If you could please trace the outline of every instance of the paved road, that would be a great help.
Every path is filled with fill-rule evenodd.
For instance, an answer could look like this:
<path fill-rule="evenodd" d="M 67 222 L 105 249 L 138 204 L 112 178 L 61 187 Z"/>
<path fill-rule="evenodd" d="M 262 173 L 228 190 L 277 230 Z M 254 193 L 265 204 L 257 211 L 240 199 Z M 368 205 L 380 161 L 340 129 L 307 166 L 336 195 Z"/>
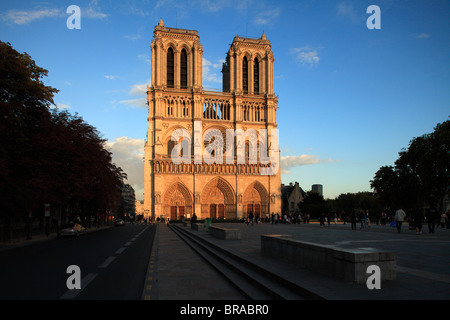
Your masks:
<path fill-rule="evenodd" d="M 155 232 L 155 225 L 129 225 L 125 227 L 114 227 L 94 232 L 75 238 L 53 239 L 14 249 L 0 251 L 0 299 L 14 300 L 63 299 L 95 299 L 99 300 L 106 299 L 141 299 L 145 276 Z M 67 269 L 71 264 L 80 267 L 82 290 L 71 290 L 67 288 L 66 281 L 73 273 L 67 273 Z"/>

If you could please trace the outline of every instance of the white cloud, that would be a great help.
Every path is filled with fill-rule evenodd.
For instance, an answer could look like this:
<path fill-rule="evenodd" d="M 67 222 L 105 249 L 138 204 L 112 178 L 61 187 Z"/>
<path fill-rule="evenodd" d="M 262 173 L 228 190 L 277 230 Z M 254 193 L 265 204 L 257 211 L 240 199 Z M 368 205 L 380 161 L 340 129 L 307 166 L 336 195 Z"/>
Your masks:
<path fill-rule="evenodd" d="M 256 15 L 256 16 L 253 21 L 256 25 L 266 25 L 274 21 L 281 13 L 281 9 L 279 8 L 274 8 L 272 9 L 266 10 Z"/>
<path fill-rule="evenodd" d="M 58 103 L 54 105 L 51 105 L 50 108 L 52 109 L 71 109 L 71 107 L 67 104 Z"/>
<path fill-rule="evenodd" d="M 218 83 L 222 83 L 222 77 L 217 74 L 221 72 L 222 65 L 224 61 L 219 59 L 218 63 L 213 63 L 208 60 L 204 58 L 202 58 L 202 65 L 203 69 L 202 72 L 203 82 Z"/>
<path fill-rule="evenodd" d="M 281 173 L 284 174 L 288 174 L 290 173 L 289 169 L 293 167 L 295 167 L 307 165 L 313 165 L 326 162 L 336 162 L 336 160 L 328 159 L 321 159 L 317 157 L 319 156 L 313 155 L 301 154 L 303 155 L 293 156 L 287 156 L 281 157 L 280 161 Z"/>
<path fill-rule="evenodd" d="M 119 76 L 111 75 L 105 75 L 105 77 L 104 75 L 105 79 L 110 80 L 114 80 L 119 78 Z"/>
<path fill-rule="evenodd" d="M 114 163 L 124 171 L 127 175 L 127 182 L 135 189 L 136 199 L 143 200 L 144 184 L 144 149 L 145 139 L 136 139 L 124 136 L 111 141 L 108 141 L 106 145 L 112 154 L 113 163 Z"/>
<path fill-rule="evenodd" d="M 143 83 L 145 84 L 136 84 L 132 86 L 130 92 L 128 93 L 132 96 L 141 96 L 146 94 L 147 90 L 147 83 Z"/>
<path fill-rule="evenodd" d="M 84 10 L 81 10 L 81 15 L 82 19 L 84 17 L 98 19 L 96 18 L 102 19 L 108 17 L 109 15 L 102 12 L 101 13 L 101 8 L 99 7 L 98 2 L 97 0 L 91 0 L 89 3 L 88 7 Z"/>
<path fill-rule="evenodd" d="M 71 107 L 69 105 L 65 104 L 57 104 L 57 108 L 62 109 L 71 109 Z"/>
<path fill-rule="evenodd" d="M 134 41 L 141 39 L 143 37 L 139 34 L 135 35 L 125 35 L 124 38 Z"/>
<path fill-rule="evenodd" d="M 340 2 L 337 7 L 337 16 L 344 17 L 348 19 L 352 22 L 357 22 L 360 20 L 354 9 L 352 5 L 350 5 L 345 2 Z"/>
<path fill-rule="evenodd" d="M 311 67 L 317 66 L 319 64 L 320 58 L 317 49 L 311 48 L 310 46 L 306 46 L 304 47 L 291 49 L 291 53 L 293 53 L 294 54 L 297 61 L 302 64 Z"/>
<path fill-rule="evenodd" d="M 38 20 L 55 17 L 62 18 L 66 18 L 70 16 L 66 12 L 66 8 L 62 9 L 52 8 L 34 8 L 36 9 L 24 10 L 18 10 L 14 9 L 10 10 L 5 13 L 0 14 L 0 17 L 3 21 L 20 25 L 25 25 Z M 87 8 L 81 8 L 81 18 L 102 19 L 108 17 L 109 15 L 102 12 L 98 4 L 98 0 L 91 0 Z M 47 4 L 46 2 L 41 4 Z"/>
<path fill-rule="evenodd" d="M 145 108 L 147 107 L 147 99 L 146 95 L 147 89 L 147 83 L 143 83 L 145 84 L 136 84 L 132 86 L 129 92 L 129 96 L 135 97 L 139 97 L 137 98 L 136 98 L 124 100 L 119 101 L 120 104 L 124 104 L 128 105 L 132 107 Z"/>
<path fill-rule="evenodd" d="M 61 16 L 62 12 L 57 9 L 38 9 L 29 11 L 17 10 L 14 9 L 0 15 L 1 19 L 6 22 L 10 22 L 19 25 L 24 25 L 36 20 L 38 20 L 50 17 L 56 17 Z"/>
<path fill-rule="evenodd" d="M 138 59 L 143 61 L 147 64 L 151 66 L 151 56 L 147 54 L 139 54 L 138 57 Z"/>
<path fill-rule="evenodd" d="M 430 37 L 430 34 L 424 33 L 422 33 L 418 35 L 415 37 L 418 39 L 425 39 Z"/>
<path fill-rule="evenodd" d="M 147 99 L 145 98 L 136 98 L 138 99 L 134 99 L 120 100 L 119 103 L 122 104 L 126 104 L 130 106 L 131 107 L 146 108 L 147 106 Z"/>

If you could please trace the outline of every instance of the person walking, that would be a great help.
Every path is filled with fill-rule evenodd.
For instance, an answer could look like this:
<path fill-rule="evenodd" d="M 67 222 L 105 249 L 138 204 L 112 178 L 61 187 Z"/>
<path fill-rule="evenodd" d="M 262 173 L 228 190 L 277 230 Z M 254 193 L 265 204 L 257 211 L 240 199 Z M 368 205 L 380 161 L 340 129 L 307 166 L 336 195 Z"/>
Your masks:
<path fill-rule="evenodd" d="M 253 222 L 254 216 L 252 212 L 251 212 L 248 217 L 247 227 L 250 222 L 253 227 Z"/>
<path fill-rule="evenodd" d="M 403 209 L 398 209 L 395 214 L 394 218 L 396 223 L 396 227 L 399 234 L 401 231 L 402 224 L 406 216 L 406 214 Z"/>
<path fill-rule="evenodd" d="M 353 210 L 350 217 L 351 227 L 352 230 L 356 230 L 356 220 L 357 220 L 356 216 L 356 212 Z"/>
<path fill-rule="evenodd" d="M 446 228 L 447 220 L 447 216 L 445 212 L 442 212 L 441 216 L 440 217 L 440 224 L 442 228 Z"/>
<path fill-rule="evenodd" d="M 412 217 L 414 223 L 415 231 L 416 229 L 416 234 L 421 234 L 422 232 L 422 224 L 423 216 L 422 211 L 420 208 L 416 208 L 413 212 L 413 216 Z"/>
<path fill-rule="evenodd" d="M 427 218 L 429 233 L 435 233 L 435 228 L 437 220 L 438 222 L 438 218 L 439 218 L 437 209 L 433 206 L 431 206 L 428 210 L 426 219 Z"/>
<path fill-rule="evenodd" d="M 191 227 L 192 229 L 192 225 L 196 223 L 197 219 L 197 217 L 195 213 L 195 211 L 191 220 Z"/>
<path fill-rule="evenodd" d="M 359 217 L 361 226 L 360 229 L 364 229 L 365 223 L 365 215 L 363 210 L 360 210 L 360 212 Z"/>
<path fill-rule="evenodd" d="M 368 228 L 370 228 L 370 223 L 369 210 L 366 210 L 365 217 L 365 226 Z"/>

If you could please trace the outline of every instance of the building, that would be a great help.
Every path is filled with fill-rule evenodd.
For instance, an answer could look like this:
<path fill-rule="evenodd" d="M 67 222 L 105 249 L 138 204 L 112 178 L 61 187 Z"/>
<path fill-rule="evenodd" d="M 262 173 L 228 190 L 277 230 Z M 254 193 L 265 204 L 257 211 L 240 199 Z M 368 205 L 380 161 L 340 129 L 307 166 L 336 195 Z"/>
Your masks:
<path fill-rule="evenodd" d="M 312 190 L 311 191 L 315 192 L 322 196 L 323 196 L 323 185 L 319 184 L 315 184 L 311 186 Z"/>
<path fill-rule="evenodd" d="M 120 208 L 119 217 L 134 217 L 136 212 L 135 201 L 135 192 L 134 188 L 130 185 L 128 184 L 124 184 L 121 189 L 121 204 Z"/>
<path fill-rule="evenodd" d="M 288 185 L 281 184 L 282 207 L 282 214 L 293 214 L 300 211 L 299 205 L 304 199 L 305 193 L 301 187 L 300 187 L 298 182 L 295 182 L 295 184 L 291 183 Z"/>
<path fill-rule="evenodd" d="M 239 219 L 253 213 L 262 217 L 281 211 L 281 183 L 279 165 L 280 154 L 277 143 L 276 116 L 278 98 L 273 91 L 273 69 L 274 59 L 270 42 L 263 33 L 259 40 L 235 36 L 227 54 L 223 69 L 223 92 L 202 90 L 202 47 L 198 31 L 165 27 L 162 19 L 154 29 L 154 38 L 151 43 L 151 84 L 148 88 L 148 129 L 145 147 L 145 172 L 144 211 L 148 210 L 153 218 L 179 219 L 183 217 L 190 218 L 195 211 L 198 218 Z"/>

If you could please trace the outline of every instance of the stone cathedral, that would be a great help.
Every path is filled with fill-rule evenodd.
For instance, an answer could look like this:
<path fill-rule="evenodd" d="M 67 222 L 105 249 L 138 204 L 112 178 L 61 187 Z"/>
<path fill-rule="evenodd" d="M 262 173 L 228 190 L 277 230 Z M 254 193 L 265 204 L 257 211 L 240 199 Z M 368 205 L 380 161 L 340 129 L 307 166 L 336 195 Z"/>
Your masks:
<path fill-rule="evenodd" d="M 148 103 L 148 129 L 146 142 L 144 171 L 145 177 L 144 210 L 150 217 L 174 220 L 184 217 L 189 219 L 195 213 L 198 218 L 239 219 L 247 217 L 250 213 L 263 219 L 269 218 L 272 213 L 281 213 L 281 185 L 276 115 L 278 98 L 274 95 L 273 72 L 274 59 L 270 42 L 264 34 L 258 39 L 235 36 L 223 64 L 223 87 L 221 92 L 202 90 L 202 45 L 197 31 L 165 27 L 162 18 L 154 30 L 154 38 L 151 43 L 151 86 L 147 87 Z"/>

